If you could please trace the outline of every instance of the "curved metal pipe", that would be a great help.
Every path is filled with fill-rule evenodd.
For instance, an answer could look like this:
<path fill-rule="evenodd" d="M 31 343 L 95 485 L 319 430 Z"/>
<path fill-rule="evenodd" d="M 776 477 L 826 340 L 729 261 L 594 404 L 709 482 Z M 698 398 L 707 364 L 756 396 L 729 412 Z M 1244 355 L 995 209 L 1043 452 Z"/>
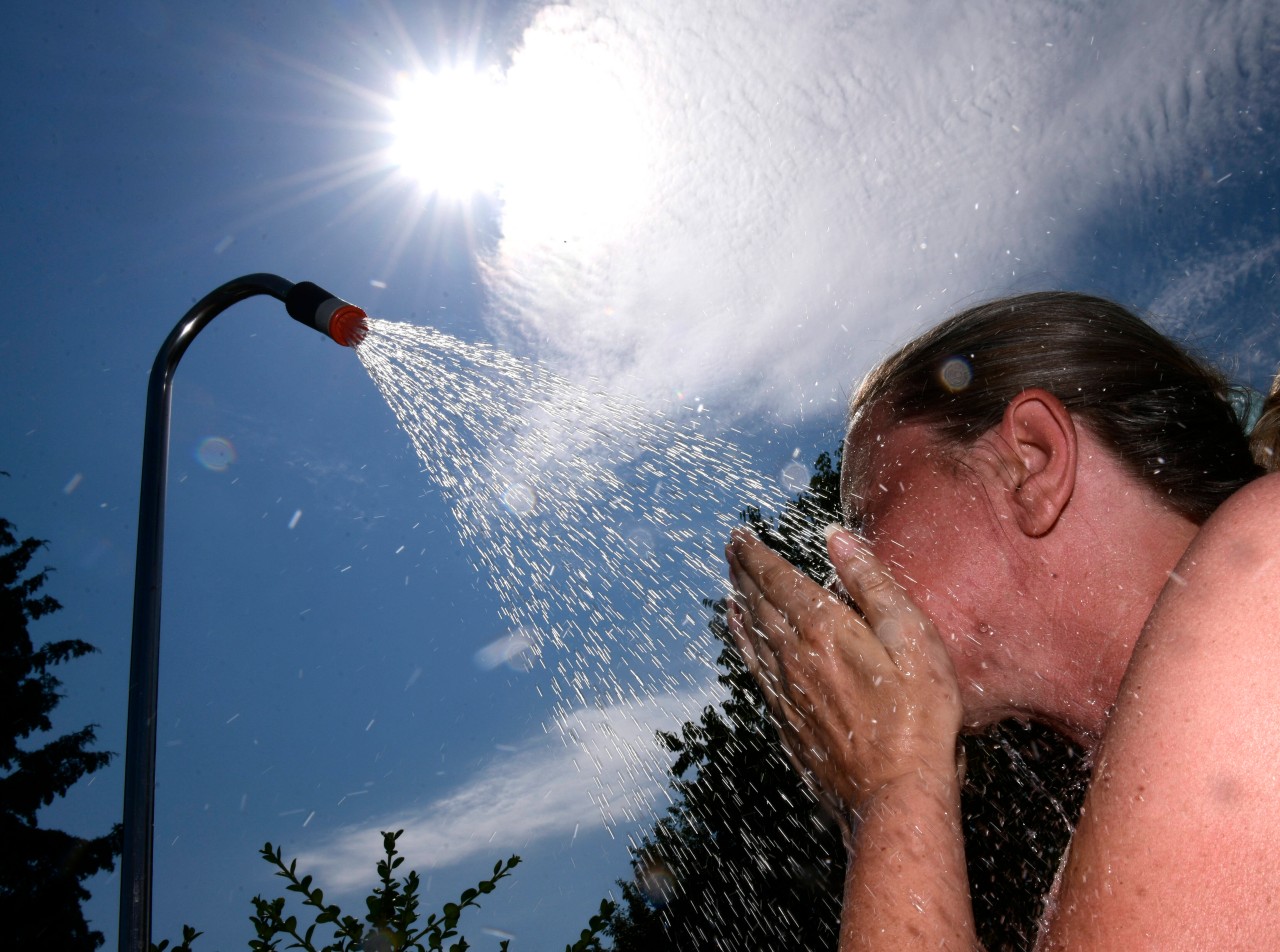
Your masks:
<path fill-rule="evenodd" d="M 249 297 L 267 294 L 285 303 L 291 316 L 348 346 L 363 338 L 363 312 L 308 282 L 295 284 L 275 274 L 257 273 L 233 279 L 204 296 L 181 319 L 160 348 L 150 374 L 147 397 L 138 524 L 126 750 L 119 935 L 119 952 L 149 952 L 151 936 L 152 871 L 163 540 L 173 374 L 193 338 L 213 319 L 229 307 Z"/>

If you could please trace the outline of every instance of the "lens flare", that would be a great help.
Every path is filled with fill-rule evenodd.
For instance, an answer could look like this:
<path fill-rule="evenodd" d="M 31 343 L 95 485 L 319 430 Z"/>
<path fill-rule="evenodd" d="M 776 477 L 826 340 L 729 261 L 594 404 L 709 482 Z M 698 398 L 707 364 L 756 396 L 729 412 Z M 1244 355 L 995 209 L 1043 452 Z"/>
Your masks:
<path fill-rule="evenodd" d="M 780 473 L 780 479 L 782 487 L 787 494 L 795 494 L 807 489 L 809 485 L 810 475 L 808 468 L 802 463 L 794 461 L 785 466 Z"/>
<path fill-rule="evenodd" d="M 625 535 L 628 545 L 635 556 L 642 559 L 647 559 L 655 553 L 656 543 L 654 532 L 642 526 L 636 526 L 629 530 Z"/>
<path fill-rule="evenodd" d="M 948 392 L 955 393 L 962 391 L 968 387 L 972 381 L 973 373 L 970 363 L 962 356 L 953 356 L 944 361 L 937 372 L 942 385 Z"/>
<path fill-rule="evenodd" d="M 636 884 L 647 900 L 659 909 L 663 908 L 676 896 L 678 884 L 675 875 L 666 862 L 660 858 L 650 855 L 643 857 L 637 869 Z"/>
<path fill-rule="evenodd" d="M 519 481 L 510 484 L 502 495 L 502 502 L 507 511 L 516 516 L 523 517 L 530 515 L 535 511 L 538 503 L 538 496 L 536 490 L 527 483 Z"/>
<path fill-rule="evenodd" d="M 225 472 L 236 460 L 236 451 L 230 440 L 222 437 L 210 436 L 201 441 L 196 450 L 195 457 L 198 463 L 205 468 L 213 472 Z"/>

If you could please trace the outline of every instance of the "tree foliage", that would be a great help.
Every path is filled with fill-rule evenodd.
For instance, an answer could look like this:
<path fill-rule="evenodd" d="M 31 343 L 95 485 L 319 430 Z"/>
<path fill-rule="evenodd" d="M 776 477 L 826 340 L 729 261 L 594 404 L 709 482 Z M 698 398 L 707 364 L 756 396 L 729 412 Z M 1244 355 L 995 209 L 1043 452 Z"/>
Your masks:
<path fill-rule="evenodd" d="M 46 543 L 33 537 L 18 541 L 8 520 L 0 519 L 0 773 L 0 920 L 5 922 L 7 942 L 14 947 L 94 950 L 104 943 L 102 934 L 89 928 L 80 906 L 90 896 L 82 882 L 99 872 L 112 869 L 122 841 L 119 824 L 105 835 L 89 839 L 38 826 L 38 811 L 66 794 L 77 781 L 107 765 L 112 754 L 91 750 L 97 725 L 89 725 L 34 747 L 25 741 L 53 730 L 51 715 L 62 696 L 52 667 L 97 650 L 78 638 L 47 643 L 35 649 L 27 625 L 61 608 L 52 596 L 40 594 L 47 580 L 48 569 L 27 575 L 32 558 Z"/>
<path fill-rule="evenodd" d="M 249 942 L 251 952 L 276 952 L 283 937 L 294 940 L 289 947 L 314 952 L 348 952 L 352 950 L 377 950 L 383 952 L 442 950 L 451 939 L 455 940 L 446 947 L 452 952 L 463 952 L 470 947 L 465 938 L 459 935 L 458 926 L 463 910 L 479 905 L 479 897 L 493 892 L 498 884 L 520 862 L 518 855 L 495 864 L 492 876 L 465 890 L 458 901 L 446 903 L 441 911 L 420 919 L 418 890 L 421 884 L 417 871 L 410 870 L 401 882 L 393 873 L 404 861 L 395 844 L 404 831 L 382 832 L 385 857 L 377 863 L 378 883 L 367 898 L 365 921 L 343 913 L 338 904 L 325 903 L 322 890 L 313 886 L 312 875 L 297 876 L 295 860 L 285 864 L 281 850 L 268 842 L 261 850 L 262 858 L 276 867 L 276 875 L 288 880 L 287 891 L 302 895 L 302 904 L 316 910 L 313 923 L 300 935 L 297 916 L 285 916 L 285 897 L 269 900 L 256 895 L 252 901 L 255 913 L 251 918 L 257 936 Z M 313 942 L 315 931 L 324 924 L 332 929 L 331 941 L 318 948 Z M 509 943 L 504 939 L 499 946 L 505 952 Z"/>
<path fill-rule="evenodd" d="M 249 942 L 250 952 L 279 952 L 283 941 L 286 949 L 301 949 L 305 952 L 444 952 L 465 952 L 471 947 L 458 928 L 463 911 L 480 905 L 480 898 L 494 892 L 499 882 L 508 877 L 521 860 L 515 855 L 494 865 L 491 876 L 464 890 L 457 902 L 446 902 L 440 911 L 424 916 L 420 909 L 421 878 L 413 869 L 399 879 L 394 872 L 405 862 L 396 845 L 404 830 L 382 832 L 384 856 L 377 862 L 377 883 L 365 899 L 366 913 L 363 918 L 345 913 L 336 903 L 328 902 L 310 874 L 298 875 L 297 860 L 285 861 L 282 850 L 269 842 L 262 847 L 260 855 L 288 885 L 285 892 L 299 894 L 304 911 L 309 907 L 311 923 L 304 926 L 296 915 L 286 910 L 287 896 L 268 900 L 257 894 L 251 901 L 254 912 L 249 918 L 256 934 Z M 599 938 L 614 911 L 614 905 L 606 899 L 574 945 L 566 945 L 565 952 L 602 952 Z M 202 933 L 184 924 L 182 941 L 172 945 L 168 939 L 151 945 L 151 952 L 192 952 L 191 945 Z M 506 952 L 510 940 L 503 939 L 498 948 Z M 322 926 L 328 941 L 315 935 Z"/>
<path fill-rule="evenodd" d="M 673 805 L 632 851 L 633 880 L 619 882 L 623 900 L 607 925 L 615 952 L 707 950 L 828 950 L 836 947 L 845 857 L 839 834 L 791 768 L 778 743 L 758 687 L 746 671 L 726 632 L 723 602 L 711 603 L 710 628 L 726 646 L 717 658 L 727 698 L 675 732 L 658 734 L 675 758 L 670 769 Z M 981 735 L 965 738 L 968 767 L 962 798 L 970 880 L 979 935 L 988 951 L 1030 948 L 1043 899 L 1078 815 L 1088 771 L 1080 750 L 1044 727 L 1007 722 Z M 825 583 L 830 574 L 822 529 L 838 518 L 839 458 L 823 453 L 816 462 L 810 484 L 771 521 L 752 509 L 742 519 L 764 540 L 810 576 Z"/>

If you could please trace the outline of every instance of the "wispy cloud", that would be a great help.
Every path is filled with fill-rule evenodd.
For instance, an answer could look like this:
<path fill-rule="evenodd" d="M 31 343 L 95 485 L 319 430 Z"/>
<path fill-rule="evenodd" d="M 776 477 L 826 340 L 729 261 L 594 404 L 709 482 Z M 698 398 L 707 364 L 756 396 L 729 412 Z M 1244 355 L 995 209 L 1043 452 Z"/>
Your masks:
<path fill-rule="evenodd" d="M 1100 226 L 1183 183 L 1229 173 L 1205 168 L 1221 142 L 1258 143 L 1258 118 L 1280 91 L 1276 16 L 1268 3 L 1170 4 L 1153 0 L 1116 6 L 1054 2 L 1006 3 L 806 3 L 781 6 L 757 0 L 646 5 L 629 0 L 576 0 L 544 10 L 532 23 L 511 67 L 533 71 L 542 57 L 578 57 L 597 71 L 600 87 L 617 90 L 642 159 L 580 184 L 611 211 L 604 219 L 550 206 L 511 200 L 504 212 L 504 238 L 487 264 L 498 334 L 515 332 L 548 345 L 566 365 L 657 397 L 681 392 L 790 416 L 829 401 L 889 345 L 968 299 L 1024 285 L 1110 281 L 1083 249 Z M 1130 270 L 1182 273 L 1187 262 L 1138 260 Z M 1132 294 L 1149 285 L 1117 278 L 1112 288 Z"/>
<path fill-rule="evenodd" d="M 367 880 L 368 854 L 379 830 L 406 830 L 398 844 L 414 869 L 425 870 L 448 867 L 481 855 L 487 859 L 555 837 L 566 838 L 607 825 L 627 825 L 652 816 L 663 795 L 667 755 L 656 743 L 655 731 L 675 728 L 711 699 L 708 689 L 612 706 L 575 709 L 542 734 L 529 737 L 449 793 L 423 807 L 387 815 L 341 829 L 300 853 L 297 863 L 337 890 L 356 888 Z"/>
<path fill-rule="evenodd" d="M 1280 235 L 1251 242 L 1234 241 L 1189 263 L 1180 274 L 1171 275 L 1151 305 L 1152 311 L 1164 317 L 1172 329 L 1181 332 L 1193 332 L 1202 315 L 1241 292 L 1243 286 L 1260 275 L 1274 274 L 1280 261 Z"/>

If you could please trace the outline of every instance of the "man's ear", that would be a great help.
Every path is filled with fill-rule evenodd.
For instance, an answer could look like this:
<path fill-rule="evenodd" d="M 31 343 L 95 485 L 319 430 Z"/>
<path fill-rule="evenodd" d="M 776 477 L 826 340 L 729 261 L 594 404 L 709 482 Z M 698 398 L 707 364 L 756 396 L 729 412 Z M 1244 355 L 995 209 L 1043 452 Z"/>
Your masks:
<path fill-rule="evenodd" d="M 1008 503 L 1020 530 L 1028 536 L 1039 537 L 1049 532 L 1057 522 L 1073 494 L 1077 469 L 1078 437 L 1074 420 L 1060 400 L 1042 388 L 1029 388 L 1011 400 L 998 427 L 1001 452 L 1006 456 L 1004 470 L 1010 492 Z"/>

